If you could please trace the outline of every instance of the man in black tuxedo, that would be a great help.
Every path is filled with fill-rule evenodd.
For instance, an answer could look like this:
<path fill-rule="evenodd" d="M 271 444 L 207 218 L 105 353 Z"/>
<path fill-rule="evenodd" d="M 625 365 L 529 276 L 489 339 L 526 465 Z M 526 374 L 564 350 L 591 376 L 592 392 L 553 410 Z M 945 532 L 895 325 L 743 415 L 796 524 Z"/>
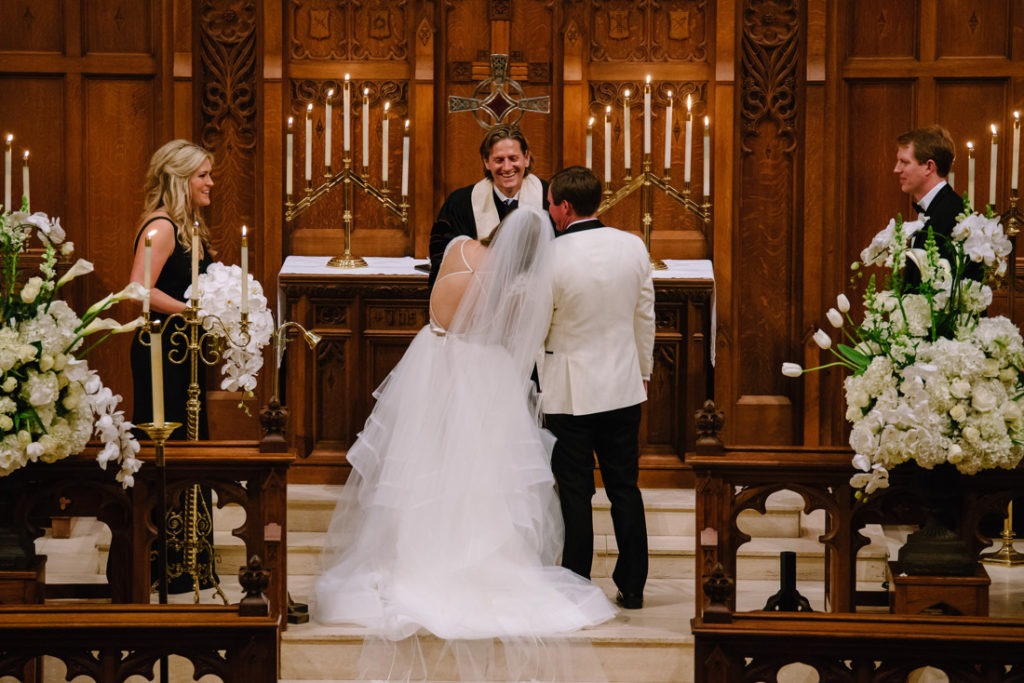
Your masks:
<path fill-rule="evenodd" d="M 547 184 L 531 173 L 533 161 L 525 135 L 516 125 L 500 124 L 489 129 L 481 142 L 480 151 L 485 178 L 475 184 L 457 189 L 447 197 L 432 228 L 429 244 L 431 267 L 428 286 L 432 289 L 445 249 L 452 239 L 460 235 L 466 235 L 474 239 L 486 238 L 507 214 L 519 205 L 532 206 L 540 210 L 547 210 Z"/>
<path fill-rule="evenodd" d="M 963 200 L 946 181 L 955 156 L 954 143 L 948 131 L 940 126 L 935 125 L 905 132 L 897 138 L 898 148 L 896 162 L 893 172 L 898 176 L 901 190 L 910 196 L 915 211 L 928 217 L 925 228 L 914 235 L 911 248 L 924 248 L 929 225 L 934 232 L 940 255 L 953 264 L 954 251 L 950 243 L 952 231 L 965 207 Z M 908 259 L 905 270 L 905 283 L 916 287 L 920 282 L 920 270 Z M 977 265 L 972 263 L 968 267 L 967 276 L 977 280 L 981 273 Z"/>

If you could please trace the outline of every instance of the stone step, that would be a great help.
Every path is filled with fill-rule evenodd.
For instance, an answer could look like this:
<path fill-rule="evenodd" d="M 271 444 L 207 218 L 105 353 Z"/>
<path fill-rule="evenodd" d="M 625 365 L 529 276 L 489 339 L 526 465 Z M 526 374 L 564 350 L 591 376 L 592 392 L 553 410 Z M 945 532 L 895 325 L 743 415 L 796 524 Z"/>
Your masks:
<path fill-rule="evenodd" d="M 695 536 L 695 496 L 693 490 L 659 489 L 643 490 L 649 536 Z M 290 485 L 288 491 L 288 532 L 326 532 L 342 486 Z M 803 530 L 802 499 L 795 493 L 784 491 L 770 497 L 763 515 L 753 511 L 746 511 L 740 515 L 739 527 L 750 535 L 795 538 L 800 536 Z M 609 502 L 603 490 L 599 488 L 594 498 L 594 514 L 595 534 L 613 534 Z M 239 505 L 230 505 L 214 510 L 215 529 L 239 528 L 244 522 L 245 512 Z"/>

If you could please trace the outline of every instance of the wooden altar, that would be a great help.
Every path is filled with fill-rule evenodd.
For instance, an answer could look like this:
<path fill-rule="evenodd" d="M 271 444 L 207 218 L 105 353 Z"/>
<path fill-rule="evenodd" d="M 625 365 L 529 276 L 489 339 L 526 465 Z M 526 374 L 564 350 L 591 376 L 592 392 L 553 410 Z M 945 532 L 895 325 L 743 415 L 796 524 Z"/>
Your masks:
<path fill-rule="evenodd" d="M 281 382 L 289 416 L 287 432 L 298 459 L 289 474 L 291 481 L 301 483 L 341 483 L 348 475 L 345 453 L 358 434 L 372 406 L 372 392 L 395 365 L 418 330 L 427 323 L 427 274 L 415 267 L 428 261 L 409 258 L 367 258 L 368 267 L 348 270 L 326 267 L 328 257 L 288 256 L 279 275 L 281 319 L 294 320 L 322 337 L 313 355 L 295 345 L 286 353 Z M 695 445 L 693 414 L 713 391 L 713 359 L 714 279 L 710 260 L 668 260 L 669 270 L 655 272 L 656 324 L 655 365 L 641 427 L 641 483 L 646 486 L 687 486 L 692 484 L 692 472 L 682 459 Z"/>

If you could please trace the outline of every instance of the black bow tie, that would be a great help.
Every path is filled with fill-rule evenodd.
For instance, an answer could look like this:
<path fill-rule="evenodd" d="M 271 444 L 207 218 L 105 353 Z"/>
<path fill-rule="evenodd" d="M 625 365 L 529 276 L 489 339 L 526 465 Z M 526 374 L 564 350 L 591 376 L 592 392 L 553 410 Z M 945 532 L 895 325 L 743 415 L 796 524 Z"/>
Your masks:
<path fill-rule="evenodd" d="M 518 199 L 509 199 L 504 201 L 508 209 L 510 210 L 514 209 L 518 207 Z"/>
<path fill-rule="evenodd" d="M 916 202 L 912 202 L 912 207 L 915 212 L 919 214 L 925 213 L 925 209 L 917 203 Z"/>

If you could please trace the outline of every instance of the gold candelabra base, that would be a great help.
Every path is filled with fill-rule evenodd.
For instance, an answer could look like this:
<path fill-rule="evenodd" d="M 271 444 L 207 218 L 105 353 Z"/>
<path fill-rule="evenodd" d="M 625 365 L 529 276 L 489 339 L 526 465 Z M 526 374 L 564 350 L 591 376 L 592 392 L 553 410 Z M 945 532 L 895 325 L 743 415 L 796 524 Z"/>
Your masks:
<path fill-rule="evenodd" d="M 982 554 L 980 560 L 986 564 L 1006 566 L 1016 566 L 1024 564 L 1024 555 L 1014 549 L 1015 533 L 1013 527 L 1013 501 L 1011 500 L 1008 505 L 1002 533 L 999 535 L 1002 543 L 1000 548 L 994 551 Z"/>
<path fill-rule="evenodd" d="M 344 255 L 332 258 L 328 263 L 328 267 L 333 267 L 347 269 L 366 267 L 367 265 L 366 261 L 360 257 L 355 257 L 346 252 Z"/>

